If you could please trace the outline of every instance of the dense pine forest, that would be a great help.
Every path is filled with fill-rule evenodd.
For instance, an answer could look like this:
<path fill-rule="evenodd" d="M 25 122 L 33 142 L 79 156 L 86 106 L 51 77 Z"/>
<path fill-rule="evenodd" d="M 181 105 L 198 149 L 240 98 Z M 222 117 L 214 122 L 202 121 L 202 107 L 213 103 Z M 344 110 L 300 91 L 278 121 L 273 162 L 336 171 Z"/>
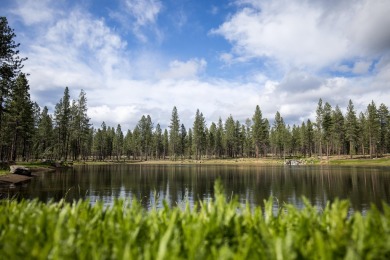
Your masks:
<path fill-rule="evenodd" d="M 316 118 L 312 122 L 309 118 L 298 125 L 287 125 L 281 114 L 276 111 L 274 119 L 263 118 L 260 106 L 256 106 L 253 113 L 243 122 L 236 120 L 232 116 L 207 124 L 204 114 L 198 109 L 195 114 L 193 125 L 189 126 L 180 123 L 179 113 L 176 107 L 173 108 L 168 128 L 164 129 L 148 115 L 141 115 L 137 125 L 132 129 L 122 132 L 121 125 L 107 126 L 103 121 L 99 128 L 93 128 L 87 114 L 87 95 L 82 89 L 76 98 L 70 96 L 68 86 L 64 90 L 63 97 L 59 100 L 52 112 L 46 107 L 42 108 L 30 98 L 28 76 L 22 71 L 25 58 L 19 56 L 18 45 L 15 41 L 15 32 L 9 27 L 6 17 L 0 17 L 0 161 L 35 160 L 140 160 L 162 159 L 177 160 L 183 159 L 232 158 L 244 157 L 255 158 L 274 156 L 282 158 L 290 156 L 303 157 L 341 155 L 368 155 L 372 158 L 382 156 L 390 151 L 390 112 L 385 104 L 376 105 L 374 101 L 367 105 L 366 111 L 356 111 L 352 100 L 346 101 L 346 111 L 343 115 L 339 105 L 333 106 L 320 98 L 315 112 Z"/>

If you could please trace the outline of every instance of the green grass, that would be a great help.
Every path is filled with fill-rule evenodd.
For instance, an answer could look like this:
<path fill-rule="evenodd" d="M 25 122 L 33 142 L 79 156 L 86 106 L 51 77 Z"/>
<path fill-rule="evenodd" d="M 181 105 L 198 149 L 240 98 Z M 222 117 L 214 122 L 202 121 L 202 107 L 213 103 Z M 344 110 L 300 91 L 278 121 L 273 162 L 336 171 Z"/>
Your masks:
<path fill-rule="evenodd" d="M 340 165 L 350 165 L 369 166 L 390 166 L 390 158 L 386 157 L 388 158 L 382 158 L 368 159 L 370 158 L 364 159 L 344 159 L 334 160 L 330 160 L 329 164 Z"/>
<path fill-rule="evenodd" d="M 265 202 L 264 209 L 259 208 L 241 207 L 237 201 L 227 202 L 217 185 L 216 200 L 201 203 L 193 210 L 187 205 L 185 209 L 164 207 L 146 212 L 139 203 L 117 200 L 112 206 L 105 208 L 101 202 L 92 206 L 87 201 L 50 203 L 46 204 L 36 201 L 20 201 L 6 200 L 0 201 L 0 255 L 5 259 L 184 259 L 390 259 L 390 207 L 385 205 L 382 213 L 373 207 L 364 217 L 358 212 L 348 216 L 349 205 L 347 201 L 336 201 L 322 209 L 318 209 L 306 203 L 302 210 L 290 205 L 283 205 L 276 210 L 272 199 Z"/>

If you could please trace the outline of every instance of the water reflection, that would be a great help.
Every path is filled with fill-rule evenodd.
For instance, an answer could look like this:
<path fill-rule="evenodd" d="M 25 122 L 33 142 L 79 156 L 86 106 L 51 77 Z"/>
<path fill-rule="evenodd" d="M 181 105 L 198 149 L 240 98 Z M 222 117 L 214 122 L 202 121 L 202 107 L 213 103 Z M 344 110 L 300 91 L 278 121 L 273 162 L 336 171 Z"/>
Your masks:
<path fill-rule="evenodd" d="M 382 201 L 390 203 L 390 195 L 389 186 L 390 180 L 389 167 L 342 167 L 320 166 L 268 166 L 264 167 L 244 166 L 179 165 L 175 166 L 159 165 L 102 165 L 98 166 L 80 166 L 64 170 L 42 174 L 33 180 L 26 186 L 4 191 L 19 198 L 38 198 L 43 201 L 66 199 L 70 201 L 81 199 L 88 199 L 93 203 L 100 200 L 109 206 L 115 198 L 138 199 L 146 209 L 154 205 L 161 207 L 164 198 L 170 206 L 181 205 L 188 200 L 191 204 L 199 200 L 210 200 L 214 195 L 214 183 L 218 178 L 223 183 L 226 197 L 238 196 L 240 202 L 255 205 L 262 205 L 264 199 L 274 196 L 280 204 L 286 202 L 302 206 L 302 196 L 308 197 L 311 203 L 320 207 L 325 207 L 327 200 L 333 201 L 337 198 L 350 199 L 352 210 L 365 211 L 372 203 L 381 208 Z"/>

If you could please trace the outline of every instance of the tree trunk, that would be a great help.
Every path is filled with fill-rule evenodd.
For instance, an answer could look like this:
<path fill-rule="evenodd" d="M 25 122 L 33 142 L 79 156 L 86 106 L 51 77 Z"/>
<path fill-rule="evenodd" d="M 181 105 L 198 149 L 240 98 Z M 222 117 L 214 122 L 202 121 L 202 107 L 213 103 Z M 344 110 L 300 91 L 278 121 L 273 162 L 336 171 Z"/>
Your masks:
<path fill-rule="evenodd" d="M 353 157 L 353 145 L 352 147 L 353 142 L 351 140 L 350 142 L 350 159 L 354 158 Z"/>
<path fill-rule="evenodd" d="M 372 151 L 373 147 L 372 146 L 372 138 L 370 135 L 369 142 L 369 149 L 370 159 L 372 159 L 372 153 L 373 155 Z"/>

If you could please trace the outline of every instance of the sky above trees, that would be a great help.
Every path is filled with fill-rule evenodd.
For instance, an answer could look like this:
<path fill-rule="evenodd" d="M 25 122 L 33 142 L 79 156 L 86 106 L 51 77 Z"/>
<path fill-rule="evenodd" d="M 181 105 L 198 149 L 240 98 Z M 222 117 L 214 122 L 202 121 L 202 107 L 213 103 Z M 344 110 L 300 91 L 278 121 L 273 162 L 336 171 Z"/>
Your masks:
<path fill-rule="evenodd" d="M 68 85 L 71 96 L 76 97 L 82 88 L 87 93 L 89 114 L 95 126 L 99 126 L 103 120 L 109 125 L 121 124 L 123 129 L 134 127 L 142 115 L 149 114 L 154 122 L 168 127 L 173 106 L 177 107 L 181 123 L 191 127 L 198 107 L 208 122 L 217 122 L 220 116 L 225 120 L 231 113 L 234 118 L 243 122 L 253 115 L 256 105 L 260 106 L 264 117 L 272 119 L 278 110 L 287 123 L 298 123 L 309 118 L 315 119 L 315 109 L 320 97 L 334 106 L 338 104 L 345 111 L 349 99 L 353 100 L 356 109 L 364 111 L 371 100 L 389 105 L 390 95 L 390 15 L 390 2 L 385 0 L 290 0 L 259 1 L 251 0 L 222 1 L 212 0 L 138 0 L 62 1 L 4 0 L 0 5 L 0 12 L 7 17 L 10 27 L 14 29 L 20 46 L 21 56 L 28 57 L 23 72 L 31 74 L 28 78 L 32 99 L 53 112 L 55 104 L 62 97 L 64 89 Z"/>

